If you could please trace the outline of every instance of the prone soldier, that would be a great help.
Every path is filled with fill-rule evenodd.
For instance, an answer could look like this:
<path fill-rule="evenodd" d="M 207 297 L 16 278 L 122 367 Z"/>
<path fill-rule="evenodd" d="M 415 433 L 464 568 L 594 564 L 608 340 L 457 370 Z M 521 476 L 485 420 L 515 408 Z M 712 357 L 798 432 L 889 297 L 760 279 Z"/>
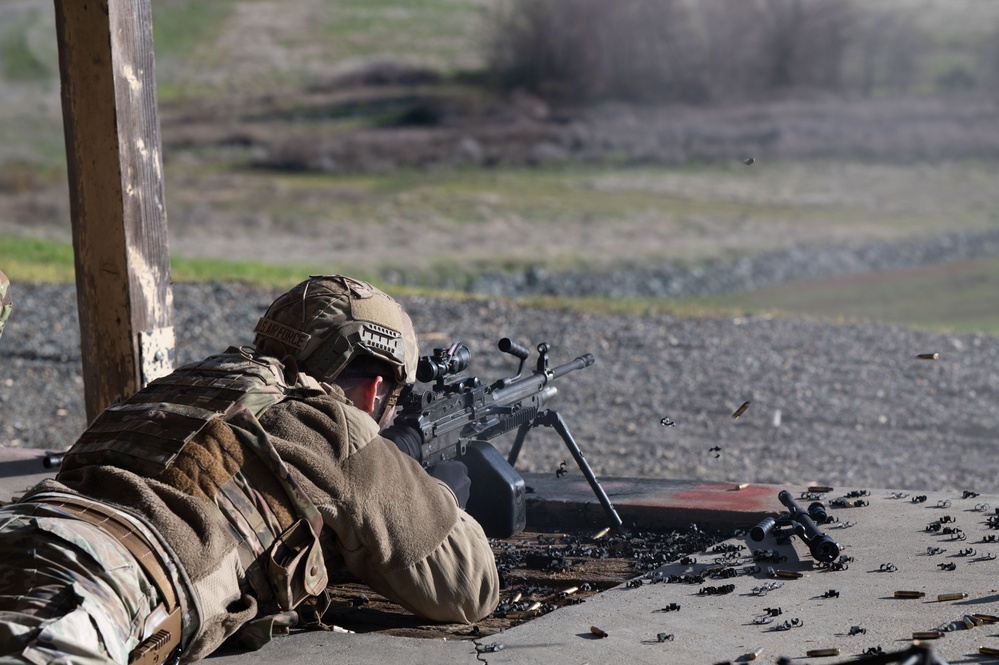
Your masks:
<path fill-rule="evenodd" d="M 398 395 L 415 381 L 418 347 L 410 318 L 396 301 L 369 284 L 343 276 L 313 276 L 276 299 L 258 323 L 253 348 L 238 347 L 178 369 L 103 412 L 66 453 L 59 473 L 0 511 L 0 662 L 139 663 L 190 662 L 206 656 L 231 637 L 254 649 L 294 624 L 322 627 L 329 575 L 347 569 L 380 593 L 418 615 L 436 621 L 473 622 L 491 613 L 498 601 L 499 578 L 491 550 L 480 525 L 462 510 L 454 489 L 434 478 L 379 431 L 391 420 Z"/>

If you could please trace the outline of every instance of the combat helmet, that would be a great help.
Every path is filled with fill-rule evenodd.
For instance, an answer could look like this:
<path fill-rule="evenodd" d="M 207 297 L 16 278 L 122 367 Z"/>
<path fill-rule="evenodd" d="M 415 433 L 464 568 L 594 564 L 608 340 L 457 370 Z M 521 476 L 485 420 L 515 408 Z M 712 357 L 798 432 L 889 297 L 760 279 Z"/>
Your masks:
<path fill-rule="evenodd" d="M 283 360 L 293 359 L 298 371 L 330 384 L 356 358 L 367 355 L 382 360 L 391 367 L 400 390 L 414 383 L 419 349 L 411 318 L 394 299 L 368 283 L 342 275 L 314 275 L 277 298 L 254 327 L 256 352 Z"/>

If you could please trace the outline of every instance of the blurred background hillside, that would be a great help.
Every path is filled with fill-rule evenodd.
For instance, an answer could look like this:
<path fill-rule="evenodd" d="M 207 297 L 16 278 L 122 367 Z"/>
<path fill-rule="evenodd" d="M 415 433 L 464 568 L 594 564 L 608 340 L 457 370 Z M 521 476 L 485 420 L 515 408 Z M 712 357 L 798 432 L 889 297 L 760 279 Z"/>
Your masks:
<path fill-rule="evenodd" d="M 999 332 L 999 190 L 995 177 L 999 146 L 999 3 L 988 0 L 287 0 L 153 0 L 154 39 L 174 279 L 241 279 L 272 286 L 285 284 L 310 271 L 343 271 L 365 276 L 389 288 L 588 298 L 585 307 L 790 313 L 799 316 L 876 320 L 940 329 Z M 15 280 L 72 281 L 70 233 L 53 6 L 45 0 L 0 0 L 0 267 Z M 600 285 L 636 283 L 623 294 Z"/>

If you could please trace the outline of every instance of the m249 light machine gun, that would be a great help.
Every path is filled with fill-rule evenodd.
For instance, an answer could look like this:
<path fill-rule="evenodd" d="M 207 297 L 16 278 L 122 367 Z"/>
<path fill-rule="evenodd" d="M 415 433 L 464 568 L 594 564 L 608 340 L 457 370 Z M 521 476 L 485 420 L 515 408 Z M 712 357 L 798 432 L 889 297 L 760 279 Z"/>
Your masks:
<path fill-rule="evenodd" d="M 788 491 L 783 490 L 778 493 L 778 499 L 789 511 L 775 518 L 767 517 L 750 531 L 751 540 L 761 542 L 775 527 L 781 531 L 788 530 L 802 539 L 809 548 L 811 555 L 820 562 L 830 563 L 836 560 L 840 553 L 840 546 L 830 537 L 822 533 L 814 522 L 826 523 L 827 515 L 824 505 L 817 501 L 810 504 L 807 511 L 802 509 L 794 500 Z"/>
<path fill-rule="evenodd" d="M 422 465 L 428 469 L 446 460 L 458 459 L 468 466 L 471 487 L 466 509 L 482 526 L 488 537 L 505 538 L 520 532 L 526 524 L 526 488 L 523 478 L 513 469 L 529 430 L 539 426 L 552 427 L 560 435 L 615 528 L 622 529 L 622 522 L 572 436 L 560 414 L 546 406 L 558 393 L 553 381 L 570 372 L 588 367 L 596 361 L 589 352 L 561 365 L 550 367 L 548 343 L 538 344 L 537 367 L 532 373 L 524 377 L 524 368 L 531 351 L 505 337 L 498 344 L 499 350 L 519 358 L 520 365 L 516 375 L 485 385 L 478 378 L 457 376 L 469 366 L 471 353 L 461 342 L 454 342 L 448 347 L 435 349 L 433 355 L 420 357 L 416 380 L 434 385 L 424 391 L 414 390 L 400 400 L 395 423 L 414 427 L 422 433 Z M 506 460 L 489 441 L 516 428 L 517 434 Z"/>

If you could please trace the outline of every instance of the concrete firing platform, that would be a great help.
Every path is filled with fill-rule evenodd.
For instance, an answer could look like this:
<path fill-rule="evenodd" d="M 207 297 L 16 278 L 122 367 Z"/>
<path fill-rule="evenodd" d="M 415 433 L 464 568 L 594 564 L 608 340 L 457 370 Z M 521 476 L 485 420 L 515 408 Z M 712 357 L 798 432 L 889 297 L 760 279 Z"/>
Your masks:
<path fill-rule="evenodd" d="M 220 665 L 251 665 L 274 662 L 331 664 L 370 663 L 539 663 L 691 663 L 749 662 L 773 663 L 783 656 L 797 663 L 851 663 L 866 650 L 879 647 L 886 653 L 900 652 L 912 646 L 914 633 L 933 631 L 972 614 L 999 615 L 998 543 L 990 540 L 999 534 L 987 521 L 999 505 L 999 496 L 967 496 L 962 492 L 896 492 L 879 488 L 847 502 L 866 501 L 866 506 L 834 507 L 831 502 L 863 488 L 836 488 L 822 497 L 837 523 L 818 527 L 838 542 L 849 561 L 845 570 L 820 569 L 799 537 L 780 545 L 770 536 L 758 544 L 743 534 L 721 543 L 747 558 L 723 561 L 720 553 L 698 553 L 695 563 L 672 563 L 659 570 L 665 576 L 693 575 L 717 565 L 715 558 L 743 573 L 734 578 L 706 579 L 702 584 L 645 581 L 639 587 L 627 583 L 500 633 L 474 641 L 448 641 L 393 637 L 382 634 L 301 633 L 279 638 L 258 652 L 222 651 L 208 659 Z M 808 487 L 751 485 L 737 490 L 735 484 L 609 479 L 602 483 L 626 523 L 636 514 L 671 529 L 671 520 L 692 518 L 723 526 L 753 527 L 761 514 L 777 515 L 785 510 L 776 497 L 780 489 L 788 489 L 804 509 L 811 500 L 798 498 Z M 999 650 L 999 623 L 945 632 L 926 643 L 935 657 L 946 663 L 998 662 L 999 658 L 979 654 L 980 645 Z M 5 451 L 0 457 L 0 496 L 7 498 L 50 472 L 41 467 L 40 457 L 25 450 L 17 460 Z M 574 511 L 605 524 L 600 507 L 582 479 L 577 500 L 553 508 L 536 502 L 552 483 L 531 475 L 527 484 L 534 486 L 533 511 L 540 519 L 547 511 L 559 520 Z M 760 571 L 753 573 L 751 551 L 768 550 L 785 560 L 759 563 Z M 735 589 L 725 594 L 698 593 L 702 589 L 732 584 Z M 802 574 L 800 578 L 772 578 L 766 568 Z M 838 656 L 808 657 L 810 650 L 838 649 Z M 555 487 L 568 493 L 576 480 L 561 478 Z M 896 591 L 920 592 L 921 598 L 896 598 Z M 943 532 L 944 528 L 962 530 L 967 540 Z M 968 594 L 957 600 L 937 600 L 944 594 Z M 760 618 L 781 611 L 767 624 Z M 599 638 L 590 627 L 606 632 Z M 679 609 L 663 612 L 674 603 Z M 936 522 L 940 530 L 926 529 Z"/>

